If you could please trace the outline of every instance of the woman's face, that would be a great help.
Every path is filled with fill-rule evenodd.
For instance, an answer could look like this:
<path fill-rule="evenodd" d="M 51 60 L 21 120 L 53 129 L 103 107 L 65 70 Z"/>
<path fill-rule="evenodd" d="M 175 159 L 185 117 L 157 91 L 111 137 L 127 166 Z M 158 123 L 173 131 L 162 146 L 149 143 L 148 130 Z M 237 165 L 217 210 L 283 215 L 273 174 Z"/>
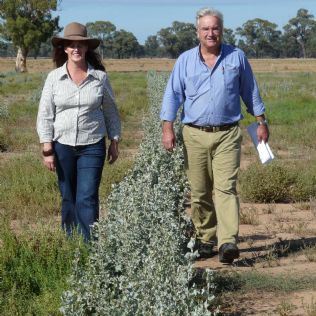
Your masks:
<path fill-rule="evenodd" d="M 88 48 L 87 44 L 83 41 L 70 41 L 65 43 L 65 53 L 66 53 L 68 57 L 68 61 L 72 61 L 76 63 L 85 61 L 85 55 L 88 50 Z"/>

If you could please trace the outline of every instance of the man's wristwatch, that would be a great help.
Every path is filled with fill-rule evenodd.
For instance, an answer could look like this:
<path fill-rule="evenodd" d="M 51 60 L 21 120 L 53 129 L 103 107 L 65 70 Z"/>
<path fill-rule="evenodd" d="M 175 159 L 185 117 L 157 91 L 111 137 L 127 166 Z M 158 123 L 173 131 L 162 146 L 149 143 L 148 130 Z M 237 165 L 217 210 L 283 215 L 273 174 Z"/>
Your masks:
<path fill-rule="evenodd" d="M 268 123 L 266 119 L 262 120 L 257 121 L 258 126 L 263 125 L 267 126 L 268 124 Z"/>

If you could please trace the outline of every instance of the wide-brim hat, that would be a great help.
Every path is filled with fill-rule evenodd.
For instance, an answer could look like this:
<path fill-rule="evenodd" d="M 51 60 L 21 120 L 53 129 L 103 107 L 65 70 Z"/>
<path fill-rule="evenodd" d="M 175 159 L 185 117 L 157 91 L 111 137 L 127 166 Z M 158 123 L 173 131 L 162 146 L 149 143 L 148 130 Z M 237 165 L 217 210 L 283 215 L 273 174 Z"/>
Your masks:
<path fill-rule="evenodd" d="M 66 41 L 85 41 L 90 49 L 94 49 L 98 47 L 100 43 L 100 39 L 91 38 L 87 37 L 87 30 L 86 26 L 76 22 L 72 22 L 65 27 L 64 31 L 64 35 L 63 37 L 55 36 L 52 38 L 52 44 L 55 48 L 56 47 L 63 44 Z"/>

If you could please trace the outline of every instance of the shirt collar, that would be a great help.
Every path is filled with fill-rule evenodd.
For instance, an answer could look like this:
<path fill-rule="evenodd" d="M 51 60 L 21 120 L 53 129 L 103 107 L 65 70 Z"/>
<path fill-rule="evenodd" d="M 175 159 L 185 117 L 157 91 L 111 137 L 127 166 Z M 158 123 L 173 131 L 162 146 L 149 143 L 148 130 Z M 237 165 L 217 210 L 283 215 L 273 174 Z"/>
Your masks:
<path fill-rule="evenodd" d="M 197 48 L 198 48 L 198 53 L 200 60 L 204 63 L 205 61 L 201 52 L 201 44 L 199 44 Z M 218 60 L 221 58 L 223 52 L 223 48 L 224 46 L 222 42 L 220 48 L 220 53 L 219 53 L 217 61 Z"/>
<path fill-rule="evenodd" d="M 101 80 L 101 78 L 98 72 L 88 63 L 87 76 L 87 77 L 91 76 L 98 80 Z M 67 69 L 67 63 L 66 61 L 60 69 L 60 73 L 59 80 L 61 80 L 67 77 L 68 79 L 69 75 Z"/>

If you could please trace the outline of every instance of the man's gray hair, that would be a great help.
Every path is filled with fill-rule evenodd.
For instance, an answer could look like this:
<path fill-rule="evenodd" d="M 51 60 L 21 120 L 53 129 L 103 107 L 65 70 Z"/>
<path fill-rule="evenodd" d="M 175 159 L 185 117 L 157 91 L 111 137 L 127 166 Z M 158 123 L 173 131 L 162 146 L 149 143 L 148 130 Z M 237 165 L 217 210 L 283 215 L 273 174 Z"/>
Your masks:
<path fill-rule="evenodd" d="M 223 29 L 223 23 L 224 23 L 223 19 L 223 15 L 220 11 L 210 8 L 203 8 L 199 10 L 196 15 L 196 26 L 198 29 L 198 25 L 199 19 L 205 16 L 213 16 L 218 18 L 219 19 L 221 28 Z"/>

